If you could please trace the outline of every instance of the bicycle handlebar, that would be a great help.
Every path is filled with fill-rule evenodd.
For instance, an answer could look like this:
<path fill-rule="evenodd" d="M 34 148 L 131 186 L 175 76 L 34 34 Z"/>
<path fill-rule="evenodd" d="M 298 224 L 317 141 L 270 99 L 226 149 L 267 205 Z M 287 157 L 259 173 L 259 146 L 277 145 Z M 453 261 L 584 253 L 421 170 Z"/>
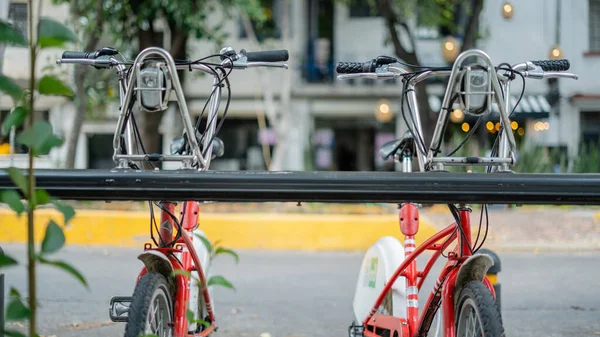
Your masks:
<path fill-rule="evenodd" d="M 544 60 L 532 61 L 533 64 L 537 66 L 541 67 L 542 70 L 547 71 L 566 71 L 570 69 L 570 64 L 568 60 L 566 59 L 562 59 L 560 60 Z"/>
<path fill-rule="evenodd" d="M 381 67 L 397 62 L 395 58 L 384 56 L 380 56 L 367 62 L 338 62 L 336 69 L 336 73 L 342 74 L 337 77 L 341 79 L 361 77 L 366 77 L 374 79 L 387 79 L 400 77 L 409 72 L 401 68 L 393 67 L 387 67 L 387 71 Z M 566 58 L 559 60 L 544 60 L 530 61 L 513 66 L 513 70 L 520 72 L 523 76 L 536 79 L 555 78 L 560 77 L 567 78 L 578 79 L 577 75 L 564 72 L 570 69 L 570 63 Z M 446 75 L 451 73 L 446 69 L 430 69 L 421 72 L 421 74 L 413 78 L 411 82 L 419 82 L 426 78 L 437 75 Z"/>
<path fill-rule="evenodd" d="M 253 52 L 249 52 L 242 50 L 238 55 L 230 49 L 234 58 L 233 64 L 227 59 L 223 57 L 222 67 L 246 68 L 253 67 L 274 67 L 287 68 L 287 64 L 279 64 L 274 62 L 281 62 L 289 60 L 289 52 L 286 50 L 273 50 Z M 114 48 L 105 47 L 94 52 L 65 51 L 60 59 L 55 60 L 57 64 L 75 64 L 90 65 L 99 68 L 108 68 L 115 66 L 133 63 L 130 61 L 122 62 L 111 56 L 115 55 L 120 53 Z M 184 64 L 176 64 L 176 69 L 187 69 L 191 68 L 211 73 L 207 68 L 197 64 L 187 62 Z"/>
<path fill-rule="evenodd" d="M 95 59 L 96 57 L 96 52 L 85 52 L 69 51 L 65 51 L 62 56 L 62 59 Z"/>
<path fill-rule="evenodd" d="M 281 62 L 288 61 L 289 57 L 289 54 L 287 50 L 268 50 L 270 51 L 247 52 L 245 54 L 247 58 L 248 62 Z"/>
<path fill-rule="evenodd" d="M 380 56 L 367 62 L 341 62 L 337 64 L 336 70 L 338 73 L 343 74 L 374 73 L 378 67 L 389 64 L 397 62 L 395 58 L 384 56 Z"/>

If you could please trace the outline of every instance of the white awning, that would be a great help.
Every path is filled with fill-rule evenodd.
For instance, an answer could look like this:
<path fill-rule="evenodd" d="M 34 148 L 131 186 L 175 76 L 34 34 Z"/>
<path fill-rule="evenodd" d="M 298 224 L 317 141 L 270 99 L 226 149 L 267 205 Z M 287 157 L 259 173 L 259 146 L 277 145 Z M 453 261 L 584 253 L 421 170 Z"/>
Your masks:
<path fill-rule="evenodd" d="M 547 117 L 551 110 L 551 106 L 543 94 L 524 94 L 516 108 L 513 117 L 519 115 L 524 117 L 543 118 Z M 433 111 L 440 111 L 443 96 L 433 95 L 429 95 L 429 102 L 430 106 Z M 510 102 L 511 112 L 519 98 L 521 94 L 513 94 L 510 98 Z M 491 111 L 495 115 L 497 115 L 499 111 L 497 104 L 493 102 Z"/>

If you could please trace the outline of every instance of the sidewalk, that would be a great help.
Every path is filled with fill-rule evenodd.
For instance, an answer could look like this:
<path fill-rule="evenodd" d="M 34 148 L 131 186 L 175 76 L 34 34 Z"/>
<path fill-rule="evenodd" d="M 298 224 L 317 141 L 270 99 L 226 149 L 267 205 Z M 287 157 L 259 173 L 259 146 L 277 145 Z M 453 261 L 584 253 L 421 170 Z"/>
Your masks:
<path fill-rule="evenodd" d="M 238 249 L 311 250 L 365 250 L 381 236 L 391 235 L 402 241 L 396 206 L 379 204 L 351 205 L 307 203 L 300 207 L 292 203 L 273 203 L 249 204 L 216 203 L 201 205 L 200 220 L 201 227 L 212 241 L 219 240 L 226 247 Z M 506 208 L 502 205 L 489 206 L 489 225 L 485 247 L 501 251 L 512 250 L 528 251 L 583 250 L 600 250 L 600 207 L 541 207 L 530 206 Z M 78 203 L 76 216 L 65 229 L 67 244 L 141 247 L 146 242 L 150 242 L 150 215 L 147 203 Z M 454 221 L 445 204 L 420 208 L 420 226 L 416 241 L 420 243 Z M 17 243 L 26 242 L 26 217 L 17 218 L 11 210 L 5 208 L 0 210 L 0 243 L 9 242 Z M 36 242 L 41 241 L 46 224 L 50 218 L 62 225 L 62 216 L 54 209 L 41 209 L 36 212 Z M 476 239 L 480 216 L 480 209 L 475 208 L 471 214 L 472 239 Z M 484 213 L 481 239 L 485 230 L 485 217 Z M 157 225 L 160 215 L 155 207 Z"/>
<path fill-rule="evenodd" d="M 502 205 L 488 206 L 489 226 L 485 246 L 497 250 L 510 251 L 557 251 L 600 250 L 600 207 L 557 207 L 529 206 L 506 208 Z M 423 211 L 423 215 L 438 229 L 453 221 L 451 214 L 447 211 L 447 207 L 443 209 L 437 206 Z M 476 236 L 481 214 L 480 209 L 474 209 L 472 213 L 471 224 L 474 240 Z M 486 218 L 484 212 L 481 238 L 485 229 Z"/>

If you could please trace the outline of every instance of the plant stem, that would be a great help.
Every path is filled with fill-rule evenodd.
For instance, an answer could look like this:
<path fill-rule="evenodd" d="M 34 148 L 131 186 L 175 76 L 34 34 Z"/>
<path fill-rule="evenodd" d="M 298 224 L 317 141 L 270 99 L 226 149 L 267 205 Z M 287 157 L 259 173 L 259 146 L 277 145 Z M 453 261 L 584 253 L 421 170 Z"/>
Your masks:
<path fill-rule="evenodd" d="M 36 291 L 35 258 L 34 235 L 34 211 L 35 205 L 33 208 L 31 201 L 34 197 L 35 185 L 35 181 L 33 165 L 34 158 L 31 147 L 28 152 L 29 157 L 28 178 L 29 182 L 27 195 L 28 199 L 28 270 L 29 307 L 31 314 L 29 321 L 29 336 L 34 337 L 36 334 Z M 29 32 L 30 66 L 29 101 L 29 110 L 28 127 L 32 129 L 35 117 L 34 102 L 35 77 L 35 69 L 36 53 L 34 39 L 37 39 L 37 34 L 34 34 L 33 11 L 33 0 L 28 0 Z"/>

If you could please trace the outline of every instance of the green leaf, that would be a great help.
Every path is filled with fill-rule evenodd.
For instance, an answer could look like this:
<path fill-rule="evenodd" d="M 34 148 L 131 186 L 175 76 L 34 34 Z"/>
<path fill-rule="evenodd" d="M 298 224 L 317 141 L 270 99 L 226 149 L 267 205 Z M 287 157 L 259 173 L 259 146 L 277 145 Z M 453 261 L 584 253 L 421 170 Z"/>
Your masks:
<path fill-rule="evenodd" d="M 208 286 L 213 285 L 219 285 L 227 288 L 234 289 L 235 289 L 233 285 L 227 280 L 222 276 L 218 275 L 211 276 L 207 283 Z"/>
<path fill-rule="evenodd" d="M 15 265 L 19 264 L 18 263 L 16 260 L 9 256 L 3 253 L 1 253 L 0 256 L 0 267 L 5 267 Z"/>
<path fill-rule="evenodd" d="M 3 332 L 5 337 L 27 337 L 22 333 L 17 331 L 11 330 L 4 330 Z"/>
<path fill-rule="evenodd" d="M 188 322 L 192 322 L 194 318 L 194 314 L 191 310 L 187 309 L 186 311 L 186 315 Z"/>
<path fill-rule="evenodd" d="M 21 296 L 17 289 L 15 288 L 11 288 L 10 293 L 10 297 L 15 297 L 20 299 L 21 297 Z"/>
<path fill-rule="evenodd" d="M 204 320 L 200 319 L 193 321 L 196 323 L 202 324 L 204 327 L 208 328 L 212 325 L 210 323 Z"/>
<path fill-rule="evenodd" d="M 26 118 L 28 114 L 28 110 L 22 106 L 18 106 L 13 108 L 6 118 L 2 124 L 2 135 L 8 135 L 12 127 L 18 127 L 22 125 Z"/>
<path fill-rule="evenodd" d="M 27 195 L 29 185 L 27 180 L 24 175 L 21 171 L 20 169 L 13 167 L 8 167 L 7 171 L 11 179 L 16 186 L 26 195 Z"/>
<path fill-rule="evenodd" d="M 43 254 L 47 254 L 55 252 L 59 250 L 64 245 L 65 241 L 65 237 L 62 229 L 52 220 L 50 220 L 47 226 L 44 238 L 41 245 L 41 250 Z"/>
<path fill-rule="evenodd" d="M 9 205 L 9 207 L 19 215 L 21 215 L 21 213 L 25 211 L 25 207 L 22 202 L 21 199 L 21 195 L 17 192 L 13 190 L 3 190 L 1 196 L 1 201 Z"/>
<path fill-rule="evenodd" d="M 69 205 L 63 203 L 56 199 L 51 202 L 55 205 L 55 206 L 63 215 L 65 224 L 71 219 L 74 217 L 75 213 L 74 208 Z"/>
<path fill-rule="evenodd" d="M 18 30 L 10 24 L 5 21 L 0 21 L 0 43 L 4 44 L 5 43 L 14 45 L 19 46 L 24 46 L 27 44 L 25 40 Z"/>
<path fill-rule="evenodd" d="M 236 262 L 236 264 L 239 263 L 239 257 L 237 253 L 230 249 L 221 247 L 219 247 L 216 249 L 215 256 L 219 254 L 228 254 L 233 256 Z"/>
<path fill-rule="evenodd" d="M 6 312 L 6 321 L 16 321 L 24 319 L 29 317 L 32 311 L 22 303 L 21 298 L 19 292 L 15 288 L 11 288 L 10 295 L 10 300 L 7 307 Z"/>
<path fill-rule="evenodd" d="M 20 143 L 29 147 L 34 155 L 35 156 L 48 154 L 51 149 L 62 144 L 62 140 L 54 135 L 52 127 L 48 122 L 41 120 L 36 120 L 31 128 L 26 129 L 15 138 Z"/>
<path fill-rule="evenodd" d="M 39 80 L 38 85 L 38 90 L 40 94 L 45 95 L 52 95 L 59 96 L 74 97 L 74 92 L 72 88 L 55 76 L 51 75 L 45 75 Z"/>
<path fill-rule="evenodd" d="M 43 205 L 48 203 L 51 199 L 50 195 L 44 190 L 40 189 L 38 189 L 35 191 L 35 195 L 36 205 Z"/>
<path fill-rule="evenodd" d="M 38 259 L 40 263 L 51 265 L 60 268 L 74 276 L 87 288 L 89 289 L 89 287 L 85 279 L 82 274 L 73 267 L 70 265 L 62 261 L 54 261 L 48 260 L 42 257 L 39 257 Z"/>
<path fill-rule="evenodd" d="M 208 253 L 212 252 L 212 246 L 210 242 L 206 237 L 197 234 L 193 234 L 202 241 L 204 245 L 207 249 L 210 252 Z"/>
<path fill-rule="evenodd" d="M 41 17 L 39 24 L 39 30 L 40 34 L 38 43 L 39 43 L 40 48 L 55 47 L 62 47 L 65 42 L 75 42 L 76 38 L 75 34 L 66 26 L 59 22 L 51 18 L 47 17 Z"/>
<path fill-rule="evenodd" d="M 2 75 L 0 75 L 0 91 L 5 93 L 13 98 L 14 101 L 18 101 L 21 97 L 23 93 L 23 91 L 21 87 L 17 84 L 10 78 Z"/>

